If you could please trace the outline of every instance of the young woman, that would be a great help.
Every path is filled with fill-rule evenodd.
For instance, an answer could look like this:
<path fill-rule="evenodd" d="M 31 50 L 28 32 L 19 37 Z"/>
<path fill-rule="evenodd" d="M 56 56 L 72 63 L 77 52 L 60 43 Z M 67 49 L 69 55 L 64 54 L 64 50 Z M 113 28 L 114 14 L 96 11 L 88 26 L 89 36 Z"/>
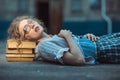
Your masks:
<path fill-rule="evenodd" d="M 20 16 L 22 17 L 17 17 L 11 24 L 8 31 L 11 37 L 19 41 L 24 40 L 33 40 L 37 42 L 38 42 L 38 44 L 36 48 L 36 54 L 37 58 L 39 53 L 40 54 L 42 58 L 48 61 L 57 62 L 59 62 L 63 64 L 74 65 L 95 64 L 98 63 L 120 63 L 120 33 L 117 33 L 105 35 L 100 37 L 96 37 L 96 36 L 92 34 L 88 34 L 81 36 L 79 36 L 73 35 L 71 31 L 67 30 L 62 30 L 56 35 L 52 35 L 52 36 L 46 33 L 45 30 L 43 22 L 40 21 L 34 18 L 27 16 Z"/>

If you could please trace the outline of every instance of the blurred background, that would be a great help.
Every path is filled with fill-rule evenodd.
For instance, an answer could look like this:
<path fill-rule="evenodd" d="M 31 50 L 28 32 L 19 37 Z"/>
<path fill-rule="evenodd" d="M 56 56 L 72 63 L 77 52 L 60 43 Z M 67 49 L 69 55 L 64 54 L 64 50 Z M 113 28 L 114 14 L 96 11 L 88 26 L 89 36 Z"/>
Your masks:
<path fill-rule="evenodd" d="M 53 34 L 57 34 L 60 30 L 61 29 L 68 29 L 72 31 L 74 35 L 82 35 L 88 33 L 92 33 L 99 36 L 109 33 L 120 32 L 120 10 L 120 0 L 0 0 L 0 39 L 6 39 L 8 35 L 7 32 L 7 30 L 11 22 L 15 17 L 25 15 L 34 16 L 38 18 L 39 19 L 43 20 L 48 29 L 48 33 Z"/>

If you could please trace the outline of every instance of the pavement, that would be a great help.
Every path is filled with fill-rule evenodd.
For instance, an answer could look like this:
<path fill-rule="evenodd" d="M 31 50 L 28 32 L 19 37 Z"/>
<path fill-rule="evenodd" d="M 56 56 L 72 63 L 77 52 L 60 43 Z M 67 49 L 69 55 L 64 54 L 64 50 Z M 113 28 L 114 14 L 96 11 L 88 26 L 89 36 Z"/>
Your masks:
<path fill-rule="evenodd" d="M 6 40 L 0 40 L 0 80 L 120 80 L 120 64 L 105 64 L 93 65 L 77 66 L 73 66 L 63 65 L 56 63 L 50 63 L 42 61 L 30 62 L 7 62 L 6 59 L 5 54 L 6 44 Z"/>

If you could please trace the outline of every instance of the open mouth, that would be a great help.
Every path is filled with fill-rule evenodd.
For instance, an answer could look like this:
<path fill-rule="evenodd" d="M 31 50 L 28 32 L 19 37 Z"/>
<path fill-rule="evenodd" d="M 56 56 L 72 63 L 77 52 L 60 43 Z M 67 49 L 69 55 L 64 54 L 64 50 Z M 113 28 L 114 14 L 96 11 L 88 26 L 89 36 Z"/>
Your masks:
<path fill-rule="evenodd" d="M 36 26 L 35 28 L 35 32 L 39 31 L 39 26 Z"/>

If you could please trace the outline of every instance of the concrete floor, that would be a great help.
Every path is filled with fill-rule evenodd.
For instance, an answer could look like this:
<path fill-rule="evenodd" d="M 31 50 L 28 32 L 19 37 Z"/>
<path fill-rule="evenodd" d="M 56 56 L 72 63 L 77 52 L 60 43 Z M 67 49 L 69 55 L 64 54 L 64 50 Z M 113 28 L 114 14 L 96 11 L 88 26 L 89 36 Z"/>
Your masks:
<path fill-rule="evenodd" d="M 120 64 L 106 64 L 94 65 L 78 66 L 71 66 L 63 65 L 52 63 L 45 62 L 41 61 L 35 62 L 7 62 L 5 56 L 5 50 L 6 40 L 0 40 L 0 80 L 68 80 L 66 79 L 71 80 L 120 80 Z"/>

